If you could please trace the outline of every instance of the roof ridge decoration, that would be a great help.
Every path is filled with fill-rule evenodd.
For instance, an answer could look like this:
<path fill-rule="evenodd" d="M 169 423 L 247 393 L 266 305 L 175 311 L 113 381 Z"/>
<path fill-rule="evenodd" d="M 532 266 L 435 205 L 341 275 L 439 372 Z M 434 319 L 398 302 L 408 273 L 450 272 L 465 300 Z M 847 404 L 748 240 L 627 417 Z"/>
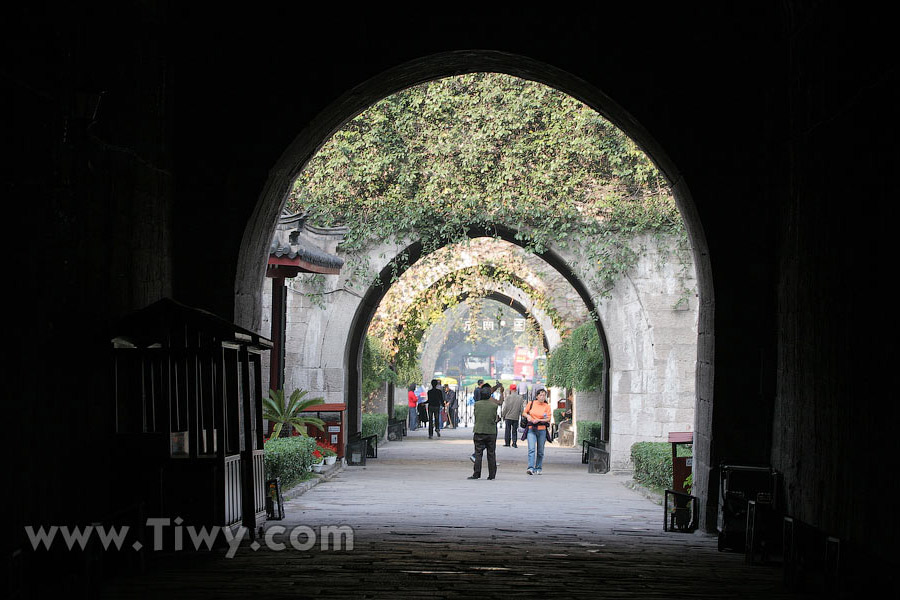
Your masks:
<path fill-rule="evenodd" d="M 332 254 L 317 246 L 310 237 L 323 236 L 343 238 L 347 231 L 347 227 L 331 228 L 314 227 L 307 224 L 308 212 L 281 215 L 275 229 L 269 251 L 269 265 L 299 266 L 301 272 L 336 274 L 344 264 L 344 259 Z"/>

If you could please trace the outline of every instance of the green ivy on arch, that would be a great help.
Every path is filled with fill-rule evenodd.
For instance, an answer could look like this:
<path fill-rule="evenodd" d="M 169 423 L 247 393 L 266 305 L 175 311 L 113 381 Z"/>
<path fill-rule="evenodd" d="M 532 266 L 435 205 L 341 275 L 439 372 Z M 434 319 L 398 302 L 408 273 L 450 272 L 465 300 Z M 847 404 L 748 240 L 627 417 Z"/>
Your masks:
<path fill-rule="evenodd" d="M 682 223 L 666 180 L 637 145 L 598 113 L 572 97 L 542 84 L 498 73 L 475 73 L 423 83 L 389 96 L 355 117 L 329 139 L 298 176 L 287 203 L 291 211 L 307 211 L 314 225 L 348 227 L 341 245 L 349 286 L 368 286 L 376 277 L 369 267 L 366 250 L 383 240 L 420 240 L 426 255 L 443 246 L 464 241 L 471 230 L 501 226 L 517 231 L 516 239 L 526 249 L 539 254 L 551 246 L 576 247 L 598 289 L 608 292 L 640 255 L 629 243 L 637 233 L 672 232 L 687 242 Z M 400 257 L 394 279 L 409 265 Z"/>

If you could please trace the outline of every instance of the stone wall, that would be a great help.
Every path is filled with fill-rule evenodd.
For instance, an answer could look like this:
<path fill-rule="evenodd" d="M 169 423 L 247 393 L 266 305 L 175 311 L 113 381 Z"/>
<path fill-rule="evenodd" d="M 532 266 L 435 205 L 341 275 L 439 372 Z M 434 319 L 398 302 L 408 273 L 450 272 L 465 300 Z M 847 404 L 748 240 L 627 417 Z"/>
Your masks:
<path fill-rule="evenodd" d="M 675 238 L 663 238 L 660 245 L 648 234 L 634 239 L 634 247 L 644 249 L 637 263 L 615 286 L 608 297 L 595 296 L 599 317 L 605 331 L 609 348 L 610 436 L 611 468 L 621 471 L 630 469 L 630 447 L 636 441 L 665 441 L 669 431 L 690 431 L 694 430 L 695 378 L 698 300 L 694 292 L 694 270 L 689 256 L 675 251 Z M 347 274 L 326 279 L 325 309 L 316 306 L 300 292 L 306 287 L 295 285 L 288 294 L 285 375 L 286 388 L 302 387 L 330 402 L 348 401 L 345 394 L 347 349 L 352 317 L 360 305 L 362 294 L 344 287 Z M 576 403 L 576 420 L 583 418 L 598 419 L 603 413 L 604 395 L 596 393 L 583 395 Z M 374 268 L 379 269 L 398 252 L 381 245 L 368 253 Z M 268 287 L 264 292 L 265 318 L 262 332 L 269 333 L 270 291 Z M 574 292 L 562 290 L 563 300 L 572 304 Z M 553 346 L 559 337 L 550 337 Z"/>

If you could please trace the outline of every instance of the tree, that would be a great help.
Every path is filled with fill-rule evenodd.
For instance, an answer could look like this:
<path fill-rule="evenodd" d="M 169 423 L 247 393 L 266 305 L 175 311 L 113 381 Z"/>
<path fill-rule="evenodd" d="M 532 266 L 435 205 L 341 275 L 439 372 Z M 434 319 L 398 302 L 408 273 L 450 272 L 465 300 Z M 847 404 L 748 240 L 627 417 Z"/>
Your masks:
<path fill-rule="evenodd" d="M 367 399 L 371 398 L 385 382 L 398 383 L 397 374 L 392 368 L 389 357 L 381 341 L 367 334 L 364 340 L 362 362 L 362 396 Z"/>

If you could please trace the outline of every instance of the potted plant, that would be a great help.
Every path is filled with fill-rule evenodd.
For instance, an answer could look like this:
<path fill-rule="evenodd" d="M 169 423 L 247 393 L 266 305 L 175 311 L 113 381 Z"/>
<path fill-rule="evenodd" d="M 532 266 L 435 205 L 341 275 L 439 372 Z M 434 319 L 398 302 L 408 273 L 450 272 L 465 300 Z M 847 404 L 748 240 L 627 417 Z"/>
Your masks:
<path fill-rule="evenodd" d="M 313 453 L 313 459 L 312 468 L 313 472 L 319 473 L 323 471 L 324 465 L 324 459 L 323 455 L 319 449 L 316 449 Z"/>
<path fill-rule="evenodd" d="M 337 451 L 335 446 L 322 442 L 318 442 L 318 449 L 322 454 L 324 458 L 324 465 L 331 465 L 335 463 L 337 458 Z"/>

